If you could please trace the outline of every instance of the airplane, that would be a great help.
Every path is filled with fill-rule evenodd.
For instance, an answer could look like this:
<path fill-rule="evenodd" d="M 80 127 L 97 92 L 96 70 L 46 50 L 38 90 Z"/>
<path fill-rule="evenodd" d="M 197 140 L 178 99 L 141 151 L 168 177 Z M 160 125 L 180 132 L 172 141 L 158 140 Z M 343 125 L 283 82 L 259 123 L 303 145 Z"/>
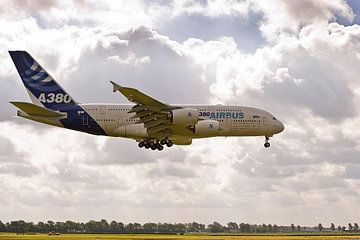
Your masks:
<path fill-rule="evenodd" d="M 127 98 L 132 104 L 86 104 L 76 102 L 32 56 L 25 51 L 9 51 L 10 55 L 30 97 L 32 103 L 15 101 L 9 102 L 17 107 L 17 116 L 42 123 L 95 135 L 101 135 L 127 138 L 136 140 L 140 148 L 162 151 L 165 146 L 170 147 L 174 145 L 190 145 L 193 139 L 214 137 L 245 136 L 265 136 L 265 148 L 270 147 L 269 138 L 283 131 L 285 126 L 270 113 L 260 109 L 242 106 L 208 105 L 171 105 L 155 99 L 133 88 L 121 86 L 110 80 L 113 87 L 113 92 L 119 92 Z"/>

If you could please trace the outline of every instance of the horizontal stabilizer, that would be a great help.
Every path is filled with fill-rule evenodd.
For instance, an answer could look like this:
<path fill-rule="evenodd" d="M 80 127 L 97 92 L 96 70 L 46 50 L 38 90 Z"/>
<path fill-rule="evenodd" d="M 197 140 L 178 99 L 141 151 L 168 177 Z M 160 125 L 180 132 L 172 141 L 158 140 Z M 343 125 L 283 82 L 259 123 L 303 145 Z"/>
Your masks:
<path fill-rule="evenodd" d="M 66 113 L 62 113 L 50 110 L 31 103 L 23 102 L 9 102 L 24 112 L 28 114 L 33 116 L 50 117 L 62 117 L 66 116 Z"/>

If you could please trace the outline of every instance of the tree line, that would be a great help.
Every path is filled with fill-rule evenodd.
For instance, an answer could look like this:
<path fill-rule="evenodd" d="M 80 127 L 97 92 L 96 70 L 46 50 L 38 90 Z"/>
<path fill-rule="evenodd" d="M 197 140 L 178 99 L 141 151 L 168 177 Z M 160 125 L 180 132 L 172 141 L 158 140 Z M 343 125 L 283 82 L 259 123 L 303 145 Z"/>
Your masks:
<path fill-rule="evenodd" d="M 98 221 L 92 220 L 85 223 L 69 221 L 61 222 L 57 222 L 51 221 L 34 223 L 21 220 L 8 222 L 4 223 L 0 220 L 0 232 L 8 232 L 23 233 L 27 232 L 42 233 L 54 232 L 65 233 L 175 233 L 245 233 L 280 233 L 303 232 L 325 231 L 330 232 L 342 232 L 346 231 L 355 232 L 359 232 L 359 225 L 356 223 L 349 223 L 348 226 L 336 226 L 332 223 L 327 229 L 320 223 L 314 227 L 302 227 L 299 225 L 280 226 L 269 224 L 255 224 L 230 222 L 225 225 L 215 222 L 207 225 L 195 222 L 189 223 L 151 223 L 151 222 L 142 224 L 138 223 L 131 223 L 125 224 L 121 222 L 113 221 L 109 222 L 104 219 Z"/>

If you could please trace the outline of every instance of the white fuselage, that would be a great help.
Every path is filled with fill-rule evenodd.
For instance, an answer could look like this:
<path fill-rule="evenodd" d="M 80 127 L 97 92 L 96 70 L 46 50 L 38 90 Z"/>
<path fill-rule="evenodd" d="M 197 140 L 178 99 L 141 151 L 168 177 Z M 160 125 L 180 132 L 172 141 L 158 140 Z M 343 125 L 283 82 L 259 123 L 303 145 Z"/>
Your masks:
<path fill-rule="evenodd" d="M 269 113 L 263 110 L 249 107 L 239 106 L 209 105 L 182 105 L 179 107 L 198 109 L 202 119 L 210 119 L 218 121 L 220 125 L 220 130 L 216 136 L 271 136 L 282 131 L 283 127 L 282 123 L 275 118 Z M 79 104 L 101 127 L 107 135 L 117 137 L 123 137 L 135 139 L 144 139 L 148 137 L 146 129 L 142 123 L 137 123 L 137 118 L 131 118 L 136 114 L 132 113 L 128 113 L 134 105 L 112 104 Z M 172 129 L 175 135 L 179 137 L 197 138 L 208 137 L 195 134 L 187 128 L 173 126 Z M 83 118 L 83 124 L 88 124 L 89 119 Z"/>

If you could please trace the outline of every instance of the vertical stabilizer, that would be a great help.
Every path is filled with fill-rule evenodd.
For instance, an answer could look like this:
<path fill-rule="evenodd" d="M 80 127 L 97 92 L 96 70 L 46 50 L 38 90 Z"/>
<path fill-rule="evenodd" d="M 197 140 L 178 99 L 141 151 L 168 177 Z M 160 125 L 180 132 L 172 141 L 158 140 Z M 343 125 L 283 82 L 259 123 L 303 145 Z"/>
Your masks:
<path fill-rule="evenodd" d="M 28 53 L 24 51 L 8 51 L 22 80 L 33 103 L 39 106 L 43 106 L 49 109 L 56 110 L 60 110 L 68 105 L 72 105 L 76 104 L 69 94 L 66 93 L 61 87 L 33 57 Z"/>

